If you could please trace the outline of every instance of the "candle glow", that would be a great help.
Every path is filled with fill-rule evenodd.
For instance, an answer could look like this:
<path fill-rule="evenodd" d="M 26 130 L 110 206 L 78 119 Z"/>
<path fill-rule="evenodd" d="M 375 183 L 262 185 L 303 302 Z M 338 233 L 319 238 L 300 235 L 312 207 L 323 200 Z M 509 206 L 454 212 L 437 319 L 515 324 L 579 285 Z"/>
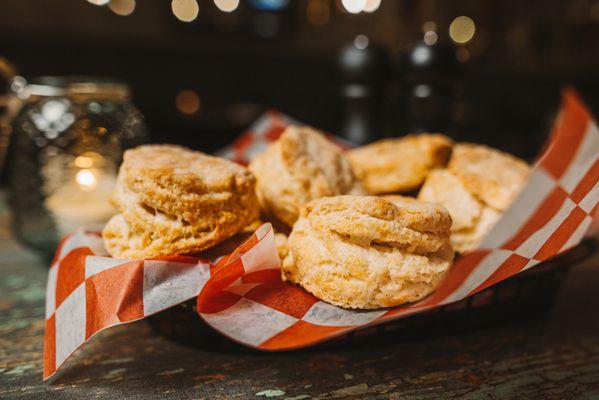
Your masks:
<path fill-rule="evenodd" d="M 75 180 L 80 186 L 82 190 L 89 191 L 95 189 L 97 186 L 97 178 L 95 174 L 92 170 L 88 169 L 81 169 L 76 175 Z"/>

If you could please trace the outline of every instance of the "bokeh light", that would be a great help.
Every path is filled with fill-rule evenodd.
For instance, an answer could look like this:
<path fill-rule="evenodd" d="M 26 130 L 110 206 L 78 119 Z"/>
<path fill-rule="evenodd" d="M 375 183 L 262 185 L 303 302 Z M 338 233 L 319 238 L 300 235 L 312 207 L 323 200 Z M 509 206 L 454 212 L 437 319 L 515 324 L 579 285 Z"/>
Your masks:
<path fill-rule="evenodd" d="M 354 41 L 354 45 L 357 49 L 362 50 L 363 50 L 367 48 L 369 44 L 369 39 L 366 35 L 360 34 L 355 37 Z"/>
<path fill-rule="evenodd" d="M 436 31 L 437 29 L 436 23 L 433 21 L 425 21 L 422 25 L 422 27 L 421 28 L 423 33 L 425 33 L 429 31 Z"/>
<path fill-rule="evenodd" d="M 116 14 L 121 16 L 125 16 L 129 15 L 133 13 L 136 7 L 136 0 L 109 0 L 108 7 Z"/>
<path fill-rule="evenodd" d="M 172 0 L 171 4 L 171 8 L 173 13 L 178 20 L 185 22 L 190 22 L 196 19 L 199 12 L 199 8 L 198 4 L 196 0 Z"/>
<path fill-rule="evenodd" d="M 376 11 L 380 7 L 381 3 L 381 0 L 367 0 L 365 6 L 363 7 L 363 11 L 368 13 L 372 13 Z"/>
<path fill-rule="evenodd" d="M 452 41 L 458 44 L 465 44 L 471 41 L 475 34 L 476 28 L 474 21 L 470 18 L 466 16 L 461 16 L 454 19 L 450 25 L 449 30 L 449 35 Z"/>
<path fill-rule="evenodd" d="M 82 189 L 87 191 L 92 190 L 97 186 L 98 180 L 95 174 L 92 170 L 88 169 L 82 169 L 77 172 L 75 179 Z"/>
<path fill-rule="evenodd" d="M 90 3 L 98 6 L 102 6 L 108 4 L 110 0 L 86 0 Z"/>
<path fill-rule="evenodd" d="M 198 112 L 200 108 L 201 102 L 199 96 L 195 91 L 188 89 L 184 89 L 179 92 L 176 96 L 175 100 L 175 104 L 177 108 L 181 113 L 188 114 L 194 114 Z"/>
<path fill-rule="evenodd" d="M 365 6 L 366 6 L 367 0 L 342 0 L 341 2 L 346 11 L 353 14 L 357 14 L 363 11 Z"/>
<path fill-rule="evenodd" d="M 214 3 L 218 9 L 222 11 L 227 13 L 235 11 L 238 7 L 240 2 L 239 0 L 214 0 Z"/>
<path fill-rule="evenodd" d="M 432 45 L 436 44 L 438 40 L 438 36 L 436 32 L 432 30 L 430 31 L 425 32 L 423 40 L 428 45 Z"/>

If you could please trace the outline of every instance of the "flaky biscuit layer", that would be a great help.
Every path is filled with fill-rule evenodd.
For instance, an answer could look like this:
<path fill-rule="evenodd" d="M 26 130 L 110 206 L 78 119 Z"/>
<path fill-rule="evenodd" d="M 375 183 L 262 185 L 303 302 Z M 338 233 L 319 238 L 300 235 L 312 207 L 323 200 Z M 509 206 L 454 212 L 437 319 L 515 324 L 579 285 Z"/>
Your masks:
<path fill-rule="evenodd" d="M 454 146 L 453 153 L 446 169 L 436 170 L 429 174 L 418 195 L 420 200 L 441 204 L 447 208 L 453 219 L 451 242 L 456 251 L 464 252 L 475 248 L 494 225 L 522 189 L 530 173 L 530 168 L 524 161 L 501 151 L 483 145 L 460 143 Z"/>
<path fill-rule="evenodd" d="M 340 148 L 330 142 L 320 133 L 308 127 L 289 126 L 283 133 L 278 140 L 269 146 L 265 152 L 255 157 L 250 164 L 249 169 L 256 176 L 258 196 L 263 212 L 268 216 L 273 216 L 291 227 L 299 215 L 300 207 L 312 199 L 349 193 L 356 194 L 363 194 L 364 190 L 354 174 L 348 161 Z"/>
<path fill-rule="evenodd" d="M 317 229 L 328 230 L 350 238 L 354 241 L 367 245 L 374 244 L 385 244 L 406 249 L 411 252 L 424 253 L 438 250 L 447 242 L 451 221 L 449 214 L 443 207 L 429 203 L 402 201 L 395 202 L 372 196 L 351 196 L 347 195 L 316 199 L 303 207 L 302 215 L 309 219 L 312 226 Z"/>
<path fill-rule="evenodd" d="M 432 169 L 445 166 L 449 158 L 453 142 L 448 138 L 440 134 L 421 134 L 417 135 L 409 135 L 401 138 L 380 140 L 374 143 L 348 151 L 348 157 L 356 174 L 362 181 L 365 187 L 370 193 L 379 194 L 410 191 L 419 187 Z"/>
<path fill-rule="evenodd" d="M 160 210 L 164 214 L 174 215 L 190 224 L 202 223 L 206 213 L 252 207 L 256 201 L 254 192 L 255 178 L 247 169 L 233 162 L 174 145 L 145 145 L 125 152 L 124 159 L 119 172 L 119 183 L 138 196 L 140 204 L 150 209 Z"/>
<path fill-rule="evenodd" d="M 483 145 L 466 143 L 458 143 L 454 148 L 453 153 L 448 165 L 447 169 L 460 179 L 466 189 L 485 204 L 499 211 L 504 211 L 513 201 L 524 185 L 530 173 L 530 168 L 527 163 L 507 153 Z"/>
<path fill-rule="evenodd" d="M 282 275 L 284 279 L 297 283 L 320 299 L 342 307 L 368 309 L 393 306 L 422 299 L 437 287 L 451 266 L 454 253 L 448 241 L 449 227 L 442 223 L 446 230 L 441 234 L 446 239 L 434 251 L 415 253 L 394 240 L 387 241 L 388 237 L 401 237 L 404 232 L 396 223 L 400 221 L 406 222 L 416 217 L 412 216 L 401 221 L 400 213 L 393 209 L 403 208 L 388 201 L 374 197 L 365 197 L 361 199 L 371 203 L 350 207 L 350 199 L 334 197 L 314 201 L 305 206 L 287 241 L 288 255 L 282 264 Z M 332 203 L 340 199 L 339 208 L 345 208 L 346 212 L 327 213 L 313 203 L 324 202 Z M 382 241 L 366 241 L 361 219 L 369 218 L 375 223 L 369 237 L 386 239 Z M 382 229 L 377 217 L 393 224 Z M 383 207 L 376 213 L 376 217 L 364 212 Z M 352 225 L 356 226 L 356 231 L 349 230 Z M 344 232 L 339 232 L 338 227 L 343 227 Z"/>
<path fill-rule="evenodd" d="M 444 169 L 432 171 L 419 192 L 418 199 L 424 201 L 440 204 L 446 207 L 451 216 L 453 221 L 450 240 L 453 247 L 456 251 L 463 252 L 474 249 L 499 218 L 501 213 L 489 207 L 470 193 L 459 178 L 449 171 Z"/>
<path fill-rule="evenodd" d="M 121 214 L 111 220 L 104 229 L 103 236 L 109 253 L 115 257 L 140 258 L 177 254 L 191 254 L 205 250 L 236 234 L 258 218 L 259 208 L 255 192 L 255 180 L 249 172 L 240 166 L 228 161 L 172 145 L 148 145 L 127 151 L 120 169 L 114 200 Z"/>

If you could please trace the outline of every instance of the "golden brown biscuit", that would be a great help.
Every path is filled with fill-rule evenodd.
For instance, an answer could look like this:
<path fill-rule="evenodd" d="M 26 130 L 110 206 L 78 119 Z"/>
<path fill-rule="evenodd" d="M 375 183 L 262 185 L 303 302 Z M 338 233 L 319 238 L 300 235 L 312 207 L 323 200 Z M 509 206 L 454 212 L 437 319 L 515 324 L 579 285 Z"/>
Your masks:
<path fill-rule="evenodd" d="M 328 141 L 323 135 L 308 127 L 289 126 L 283 133 L 277 141 L 270 145 L 264 153 L 260 154 L 253 159 L 249 167 L 256 177 L 258 198 L 265 215 L 274 217 L 291 227 L 299 215 L 300 207 L 312 199 L 343 194 L 363 194 L 364 190 L 354 174 L 348 161 L 340 148 Z"/>
<path fill-rule="evenodd" d="M 440 134 L 422 134 L 418 135 L 409 135 L 401 138 L 380 140 L 374 143 L 348 151 L 348 157 L 356 174 L 370 193 L 379 194 L 410 191 L 419 187 L 432 169 L 445 166 L 449 158 L 453 142 L 448 138 Z"/>
<path fill-rule="evenodd" d="M 130 231 L 129 227 L 125 221 L 122 214 L 116 214 L 107 223 L 102 232 L 102 236 L 105 247 L 109 254 L 114 257 L 135 259 L 140 258 L 144 258 L 145 253 L 143 253 L 145 243 L 152 242 L 148 239 L 149 234 L 135 234 Z"/>
<path fill-rule="evenodd" d="M 466 189 L 484 203 L 498 211 L 504 211 L 513 201 L 524 185 L 530 173 L 530 168 L 527 163 L 507 153 L 482 145 L 466 143 L 459 143 L 455 147 L 447 169 L 459 178 Z"/>
<path fill-rule="evenodd" d="M 453 254 L 449 241 L 450 216 L 442 207 L 414 202 L 398 205 L 390 201 L 370 196 L 340 196 L 314 200 L 305 206 L 287 241 L 289 253 L 282 266 L 283 279 L 299 284 L 320 299 L 341 307 L 369 309 L 393 306 L 422 299 L 437 287 L 451 266 Z M 419 231 L 426 226 L 427 231 Z"/>
<path fill-rule="evenodd" d="M 259 210 L 255 192 L 255 179 L 246 169 L 231 162 L 173 145 L 147 145 L 126 152 L 121 166 L 114 198 L 121 214 L 109 222 L 103 233 L 109 253 L 115 257 L 140 258 L 176 254 L 193 254 L 213 246 L 232 236 L 257 219 Z M 123 237 L 128 243 L 115 244 L 116 237 Z"/>
<path fill-rule="evenodd" d="M 446 207 L 452 217 L 453 223 L 451 229 L 451 243 L 455 250 L 462 252 L 472 249 L 482 238 L 487 231 L 482 228 L 489 227 L 487 223 L 479 225 L 484 214 L 486 222 L 488 222 L 493 213 L 500 214 L 485 205 L 466 190 L 459 178 L 447 170 L 436 170 L 431 172 L 421 189 L 418 198 L 421 200 L 441 204 Z"/>
<path fill-rule="evenodd" d="M 525 162 L 510 155 L 485 146 L 463 143 L 456 144 L 447 169 L 432 171 L 419 192 L 418 199 L 441 204 L 447 208 L 453 219 L 451 242 L 456 251 L 464 252 L 475 248 L 494 225 L 523 187 L 531 169 Z"/>
<path fill-rule="evenodd" d="M 281 263 L 285 262 L 285 260 L 288 256 L 289 254 L 288 243 L 287 244 L 288 237 L 284 234 L 276 232 L 275 233 L 275 244 Z"/>
<path fill-rule="evenodd" d="M 452 219 L 444 208 L 435 204 L 416 201 L 392 201 L 372 196 L 337 196 L 320 199 L 309 203 L 305 207 L 306 218 L 310 219 L 311 225 L 318 229 L 331 231 L 343 236 L 350 237 L 352 241 L 368 245 L 372 243 L 389 245 L 395 247 L 403 248 L 410 252 L 425 253 L 437 251 L 447 242 Z"/>
<path fill-rule="evenodd" d="M 139 205 L 149 209 L 154 209 L 168 215 L 177 217 L 181 222 L 192 225 L 206 222 L 206 212 L 217 213 L 222 210 L 238 213 L 255 215 L 255 197 L 251 189 L 255 187 L 255 178 L 244 167 L 224 159 L 211 156 L 175 145 L 145 145 L 125 152 L 124 159 L 119 172 L 119 183 L 137 195 Z M 244 227 L 250 220 L 241 217 Z M 123 204 L 124 200 L 118 198 L 119 192 L 117 191 L 117 202 Z"/>

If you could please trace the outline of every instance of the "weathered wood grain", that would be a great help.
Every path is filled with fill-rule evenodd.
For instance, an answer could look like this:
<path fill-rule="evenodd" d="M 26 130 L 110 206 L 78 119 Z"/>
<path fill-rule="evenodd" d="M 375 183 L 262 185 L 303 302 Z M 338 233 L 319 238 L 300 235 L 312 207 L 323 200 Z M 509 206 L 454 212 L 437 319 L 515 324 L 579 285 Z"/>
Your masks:
<path fill-rule="evenodd" d="M 50 382 L 41 383 L 41 354 L 43 330 L 43 304 L 46 270 L 45 263 L 21 248 L 9 237 L 7 211 L 0 213 L 0 399 L 218 399 L 253 398 L 298 399 L 510 399 L 514 398 L 599 399 L 599 256 L 572 270 L 553 308 L 545 317 L 513 321 L 498 314 L 495 319 L 501 323 L 455 320 L 428 326 L 423 330 L 407 332 L 392 331 L 356 340 L 353 344 L 282 354 L 263 354 L 210 344 L 187 347 L 155 334 L 145 320 L 102 332 L 76 354 Z"/>

